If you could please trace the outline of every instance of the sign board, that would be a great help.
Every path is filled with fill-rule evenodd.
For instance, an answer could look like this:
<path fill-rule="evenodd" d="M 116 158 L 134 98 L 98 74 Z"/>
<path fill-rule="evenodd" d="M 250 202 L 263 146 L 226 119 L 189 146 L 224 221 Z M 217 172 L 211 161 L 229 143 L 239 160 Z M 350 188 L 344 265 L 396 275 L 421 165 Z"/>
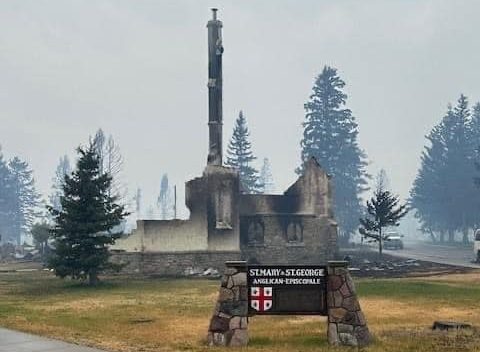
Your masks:
<path fill-rule="evenodd" d="M 326 294 L 326 266 L 306 265 L 301 266 L 293 265 L 248 265 L 247 272 L 247 276 L 249 315 L 327 315 Z"/>

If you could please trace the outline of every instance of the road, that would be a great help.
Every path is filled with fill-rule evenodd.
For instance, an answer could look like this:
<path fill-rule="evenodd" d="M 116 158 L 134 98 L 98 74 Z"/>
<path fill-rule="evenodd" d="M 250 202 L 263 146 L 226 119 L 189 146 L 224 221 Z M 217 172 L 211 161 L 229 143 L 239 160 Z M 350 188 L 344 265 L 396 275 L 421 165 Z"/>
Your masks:
<path fill-rule="evenodd" d="M 467 248 L 433 244 L 425 242 L 404 242 L 404 250 L 385 250 L 385 252 L 391 255 L 438 263 L 474 268 L 480 268 L 480 265 L 470 262 L 474 259 L 473 249 Z"/>
<path fill-rule="evenodd" d="M 99 350 L 80 346 L 46 338 L 2 328 L 0 328 L 0 352 L 103 352 Z"/>

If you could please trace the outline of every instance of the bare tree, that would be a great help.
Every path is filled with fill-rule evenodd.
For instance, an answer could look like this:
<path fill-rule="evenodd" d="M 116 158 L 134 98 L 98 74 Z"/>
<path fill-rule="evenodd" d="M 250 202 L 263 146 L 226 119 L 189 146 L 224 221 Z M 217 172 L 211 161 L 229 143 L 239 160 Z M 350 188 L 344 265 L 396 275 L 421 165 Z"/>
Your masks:
<path fill-rule="evenodd" d="M 112 135 L 107 138 L 101 127 L 96 133 L 92 141 L 99 160 L 101 173 L 107 173 L 113 178 L 109 191 L 109 196 L 116 196 L 119 201 L 124 201 L 127 195 L 127 188 L 123 180 L 123 158 L 121 154 L 119 146 L 116 143 Z"/>

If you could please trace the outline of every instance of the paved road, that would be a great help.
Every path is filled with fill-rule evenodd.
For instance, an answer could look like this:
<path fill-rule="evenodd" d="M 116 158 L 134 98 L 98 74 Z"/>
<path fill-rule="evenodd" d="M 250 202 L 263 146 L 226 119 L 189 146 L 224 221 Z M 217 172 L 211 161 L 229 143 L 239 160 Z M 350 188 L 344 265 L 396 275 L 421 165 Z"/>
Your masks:
<path fill-rule="evenodd" d="M 480 268 L 480 265 L 471 262 L 474 257 L 473 253 L 473 249 L 441 245 L 435 245 L 425 242 L 405 242 L 403 250 L 385 250 L 385 253 L 397 256 L 427 261 L 444 264 L 474 268 Z"/>
<path fill-rule="evenodd" d="M 102 351 L 95 349 L 84 347 L 55 340 L 48 339 L 29 334 L 19 332 L 6 329 L 0 328 L 0 352 L 102 352 Z"/>

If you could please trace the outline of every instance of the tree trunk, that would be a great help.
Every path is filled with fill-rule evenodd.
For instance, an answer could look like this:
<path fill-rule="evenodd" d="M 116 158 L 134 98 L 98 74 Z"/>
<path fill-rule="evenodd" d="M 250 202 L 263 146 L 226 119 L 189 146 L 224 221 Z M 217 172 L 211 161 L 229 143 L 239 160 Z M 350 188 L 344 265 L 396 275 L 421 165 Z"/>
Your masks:
<path fill-rule="evenodd" d="M 382 259 L 383 249 L 383 244 L 382 231 L 380 227 L 379 234 L 379 255 L 380 259 Z"/>
<path fill-rule="evenodd" d="M 89 273 L 89 278 L 88 276 L 89 282 L 89 286 L 95 286 L 97 285 L 99 280 L 98 279 L 98 275 L 96 270 L 91 270 Z"/>
<path fill-rule="evenodd" d="M 464 245 L 468 245 L 469 242 L 468 237 L 468 229 L 466 228 L 464 229 L 463 230 L 463 236 L 462 241 Z"/>
<path fill-rule="evenodd" d="M 454 243 L 455 241 L 455 234 L 453 230 L 449 230 L 448 233 L 448 239 L 449 243 Z"/>
<path fill-rule="evenodd" d="M 350 235 L 342 231 L 340 234 L 339 239 L 339 243 L 340 247 L 348 248 L 349 243 Z"/>
<path fill-rule="evenodd" d="M 440 243 L 444 243 L 445 241 L 445 231 L 441 230 L 440 233 Z"/>

